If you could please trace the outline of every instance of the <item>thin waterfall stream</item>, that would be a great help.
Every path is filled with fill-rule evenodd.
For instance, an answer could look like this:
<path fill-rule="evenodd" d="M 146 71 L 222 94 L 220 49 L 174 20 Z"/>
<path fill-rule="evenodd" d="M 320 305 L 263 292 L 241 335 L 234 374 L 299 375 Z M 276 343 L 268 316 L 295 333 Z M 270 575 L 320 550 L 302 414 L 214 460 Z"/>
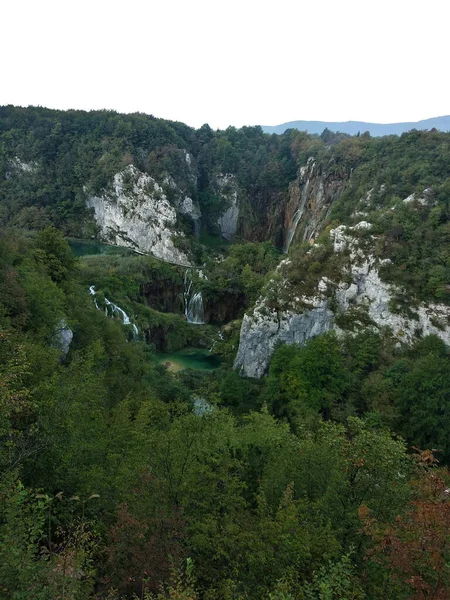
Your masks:
<path fill-rule="evenodd" d="M 288 253 L 291 243 L 293 239 L 299 222 L 304 212 L 309 189 L 310 185 L 310 179 L 308 178 L 302 192 L 300 199 L 299 205 L 293 216 L 291 224 L 287 231 L 286 239 L 284 247 L 284 253 Z"/>
<path fill-rule="evenodd" d="M 116 315 L 121 319 L 124 325 L 131 325 L 133 333 L 133 339 L 138 339 L 139 335 L 139 330 L 135 323 L 132 322 L 130 318 L 124 310 L 120 307 L 105 297 L 105 315 L 112 318 Z M 94 284 L 89 287 L 89 292 L 91 296 L 93 296 L 95 307 L 96 305 L 97 310 L 101 310 L 95 297 L 96 293 Z"/>

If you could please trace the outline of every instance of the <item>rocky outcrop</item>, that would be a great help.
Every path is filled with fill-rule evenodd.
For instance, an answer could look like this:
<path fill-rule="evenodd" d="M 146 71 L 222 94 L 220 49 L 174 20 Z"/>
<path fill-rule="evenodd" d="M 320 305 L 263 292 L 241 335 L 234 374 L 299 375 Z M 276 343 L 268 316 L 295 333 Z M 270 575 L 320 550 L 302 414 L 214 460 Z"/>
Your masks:
<path fill-rule="evenodd" d="M 313 158 L 309 158 L 305 166 L 300 167 L 297 179 L 289 185 L 289 192 L 284 214 L 284 233 L 283 250 L 287 253 L 294 237 L 307 241 L 314 239 L 319 231 L 322 223 L 332 204 L 338 197 L 347 178 L 345 172 L 339 176 L 326 173 L 321 166 L 316 163 Z"/>
<path fill-rule="evenodd" d="M 60 352 L 60 360 L 63 361 L 66 357 L 69 351 L 71 343 L 73 339 L 73 332 L 63 317 L 58 324 L 54 335 L 53 342 L 56 347 Z"/>
<path fill-rule="evenodd" d="M 200 234 L 201 220 L 202 215 L 198 204 L 193 201 L 189 196 L 185 196 L 178 202 L 178 209 L 180 213 L 184 214 L 190 218 L 193 222 L 194 228 L 194 232 L 197 238 L 198 238 Z"/>
<path fill-rule="evenodd" d="M 194 228 L 194 232 L 197 238 L 199 237 L 202 216 L 200 208 L 197 202 L 195 201 L 180 188 L 171 176 L 166 176 L 163 183 L 166 190 L 169 189 L 172 197 L 174 198 L 173 203 L 178 212 L 186 216 L 192 220 Z M 186 153 L 186 162 L 190 167 L 191 161 L 190 154 Z M 191 176 L 195 179 L 194 175 Z"/>
<path fill-rule="evenodd" d="M 450 306 L 418 303 L 410 306 L 408 315 L 393 312 L 392 299 L 401 291 L 395 286 L 381 280 L 379 270 L 389 259 L 379 259 L 364 250 L 357 235 L 358 231 L 371 229 L 370 223 L 363 221 L 352 227 L 340 226 L 330 232 L 335 252 L 343 254 L 341 281 L 333 281 L 323 276 L 318 283 L 315 295 L 311 297 L 288 294 L 289 299 L 284 302 L 280 300 L 290 283 L 285 279 L 273 279 L 270 295 L 277 298 L 277 304 L 283 308 L 272 308 L 268 297 L 260 298 L 254 310 L 245 316 L 242 323 L 239 347 L 234 367 L 246 376 L 259 378 L 266 372 L 275 346 L 277 342 L 303 344 L 309 339 L 332 329 L 339 334 L 343 334 L 343 328 L 339 315 L 350 315 L 355 308 L 365 315 L 364 321 L 354 321 L 358 329 L 369 327 L 377 329 L 389 328 L 399 341 L 409 343 L 420 337 L 434 334 L 450 345 Z M 278 270 L 282 272 L 289 260 L 285 259 Z"/>
<path fill-rule="evenodd" d="M 335 252 L 349 252 L 349 260 L 342 274 L 350 275 L 352 282 L 348 284 L 339 283 L 335 295 L 340 312 L 347 312 L 353 306 L 359 306 L 365 309 L 369 318 L 379 328 L 388 327 L 398 339 L 411 343 L 415 338 L 433 334 L 441 338 L 445 343 L 450 344 L 450 307 L 443 305 L 418 303 L 409 307 L 409 315 L 394 312 L 392 308 L 392 299 L 404 290 L 384 281 L 380 278 L 379 269 L 391 259 L 380 259 L 371 254 L 367 254 L 361 247 L 357 238 L 351 234 L 363 230 L 370 230 L 371 226 L 369 222 L 363 221 L 352 227 L 340 226 L 330 231 L 330 236 L 333 241 Z"/>
<path fill-rule="evenodd" d="M 174 239 L 183 235 L 176 227 L 177 216 L 175 208 L 171 205 L 161 186 L 150 176 L 137 170 L 133 165 L 130 165 L 114 176 L 113 185 L 100 196 L 91 196 L 86 200 L 87 207 L 93 209 L 95 219 L 100 231 L 100 237 L 107 242 L 117 245 L 130 247 L 144 253 L 149 253 L 165 261 L 183 265 L 190 265 L 190 261 L 186 254 L 175 246 Z"/>
<path fill-rule="evenodd" d="M 165 326 L 161 324 L 155 324 L 150 326 L 144 330 L 144 338 L 147 344 L 151 344 L 155 346 L 155 350 L 159 352 L 163 352 L 168 351 L 168 335 L 171 329 L 174 329 L 169 325 Z"/>
<path fill-rule="evenodd" d="M 333 322 L 333 313 L 329 310 L 327 301 L 318 303 L 301 314 L 289 311 L 282 312 L 268 309 L 262 300 L 251 315 L 245 315 L 242 323 L 238 353 L 233 367 L 246 377 L 260 378 L 266 372 L 276 344 L 280 342 L 290 344 L 303 344 L 309 339 L 331 329 Z"/>
<path fill-rule="evenodd" d="M 230 241 L 232 240 L 236 233 L 238 225 L 239 210 L 238 201 L 238 191 L 236 179 L 235 175 L 226 174 L 217 176 L 217 184 L 219 189 L 219 193 L 223 200 L 224 204 L 227 208 L 223 214 L 218 218 L 218 223 L 221 235 L 225 240 Z"/>
<path fill-rule="evenodd" d="M 39 169 L 39 163 L 35 161 L 29 162 L 22 161 L 19 157 L 16 156 L 7 162 L 7 169 L 5 173 L 5 178 L 10 179 L 13 175 L 25 173 L 26 174 L 35 174 Z"/>
<path fill-rule="evenodd" d="M 236 209 L 233 202 L 218 222 L 223 235 L 227 240 L 224 230 L 228 227 L 245 240 L 258 241 L 271 240 L 274 245 L 283 249 L 286 254 L 294 240 L 310 241 L 316 238 L 332 205 L 338 198 L 349 177 L 348 173 L 344 170 L 327 171 L 324 166 L 311 157 L 306 164 L 299 168 L 296 178 L 287 185 L 285 189 L 273 189 L 269 187 L 259 186 L 240 192 L 236 186 Z"/>

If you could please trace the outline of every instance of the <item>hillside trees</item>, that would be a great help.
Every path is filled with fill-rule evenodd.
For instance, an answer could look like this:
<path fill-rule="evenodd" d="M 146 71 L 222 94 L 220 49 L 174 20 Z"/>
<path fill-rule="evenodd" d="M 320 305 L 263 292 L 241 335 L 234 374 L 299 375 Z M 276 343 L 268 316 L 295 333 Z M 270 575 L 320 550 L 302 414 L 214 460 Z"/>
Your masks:
<path fill-rule="evenodd" d="M 448 590 L 448 475 L 427 452 L 416 462 L 410 453 L 414 446 L 434 448 L 441 464 L 449 463 L 448 348 L 433 336 L 408 348 L 386 333 L 371 329 L 337 337 L 329 332 L 301 346 L 278 346 L 267 379 L 245 382 L 225 364 L 212 375 L 189 372 L 174 375 L 158 362 L 150 345 L 128 339 L 123 326 L 96 309 L 86 288 L 94 283 L 128 310 L 139 323 L 171 325 L 171 341 L 184 344 L 200 338 L 179 315 L 163 315 L 143 304 L 146 283 L 183 289 L 183 273 L 145 257 L 91 258 L 79 266 L 59 231 L 46 225 L 51 221 L 74 232 L 82 220 L 84 182 L 101 189 L 120 166 L 132 161 L 160 178 L 175 171 L 181 186 L 195 188 L 212 219 L 220 209 L 213 178 L 220 172 L 233 174 L 252 201 L 282 199 L 288 183 L 310 155 L 330 166 L 332 174 L 352 171 L 350 182 L 334 209 L 336 219 L 352 224 L 363 197 L 380 255 L 392 257 L 382 276 L 413 290 L 417 299 L 446 301 L 448 261 L 448 147 L 446 134 L 414 132 L 398 138 L 318 139 L 291 130 L 281 137 L 263 135 L 258 127 L 213 132 L 207 125 L 197 132 L 181 124 L 162 121 L 143 115 L 122 116 L 108 111 L 86 113 L 0 108 L 2 190 L 1 219 L 39 228 L 37 235 L 2 229 L 0 237 L 0 537 L 0 595 L 16 599 L 152 597 L 258 600 L 297 600 L 388 597 L 394 600 L 444 598 Z M 239 297 L 239 310 L 256 299 L 279 261 L 279 252 L 268 242 L 231 244 L 220 261 L 210 260 L 207 280 L 195 281 L 206 299 Z M 337 274 L 340 264 L 325 234 L 318 247 L 293 248 L 290 275 L 297 285 L 313 289 L 321 275 Z M 75 335 L 64 358 L 54 336 L 64 319 Z M 229 326 L 228 360 L 232 362 L 240 322 Z M 200 416 L 193 411 L 193 399 L 204 401 L 210 409 Z M 432 186 L 428 202 L 419 202 L 425 186 Z M 409 202 L 402 202 L 413 186 L 419 194 Z M 200 174 L 198 187 L 188 178 Z"/>

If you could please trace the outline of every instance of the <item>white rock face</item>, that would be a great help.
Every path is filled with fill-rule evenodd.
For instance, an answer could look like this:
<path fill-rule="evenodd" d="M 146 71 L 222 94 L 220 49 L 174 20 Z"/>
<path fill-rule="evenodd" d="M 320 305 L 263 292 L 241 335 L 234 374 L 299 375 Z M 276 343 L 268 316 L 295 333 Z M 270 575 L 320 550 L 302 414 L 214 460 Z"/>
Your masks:
<path fill-rule="evenodd" d="M 347 247 L 350 251 L 350 262 L 348 270 L 353 282 L 346 288 L 340 285 L 340 289 L 336 292 L 336 299 L 341 310 L 346 312 L 351 304 L 365 306 L 369 316 L 378 327 L 389 327 L 397 338 L 411 343 L 416 337 L 434 334 L 441 338 L 445 343 L 450 344 L 450 308 L 444 305 L 426 304 L 420 303 L 417 308 L 410 308 L 415 318 L 408 318 L 400 314 L 392 312 L 390 302 L 397 292 L 402 291 L 396 286 L 382 281 L 379 276 L 378 267 L 388 263 L 391 259 L 376 260 L 374 256 L 366 256 L 363 261 L 356 259 L 364 256 L 355 239 L 351 234 L 352 230 L 365 229 L 370 229 L 370 223 L 361 222 L 353 228 L 342 226 L 330 231 L 330 235 L 333 239 L 335 251 L 341 252 Z"/>
<path fill-rule="evenodd" d="M 351 283 L 333 282 L 323 276 L 318 283 L 316 296 L 309 298 L 291 297 L 290 306 L 283 305 L 283 310 L 278 312 L 267 308 L 266 299 L 261 298 L 251 314 L 245 315 L 242 323 L 239 347 L 234 366 L 245 376 L 259 378 L 266 372 L 275 346 L 277 342 L 304 344 L 308 339 L 332 329 L 341 332 L 334 322 L 334 314 L 329 308 L 329 301 L 326 294 L 333 294 L 339 312 L 346 312 L 355 306 L 364 307 L 376 328 L 388 327 L 399 340 L 410 343 L 419 337 L 434 334 L 450 345 L 450 306 L 419 303 L 416 309 L 410 308 L 414 315 L 413 319 L 391 311 L 390 304 L 391 300 L 399 290 L 394 285 L 381 281 L 378 268 L 390 259 L 380 260 L 371 255 L 365 256 L 352 232 L 359 229 L 370 229 L 370 224 L 364 221 L 353 227 L 340 226 L 330 232 L 335 252 L 349 251 L 349 261 L 342 274 L 351 278 Z M 289 283 L 284 280 L 277 286 L 286 288 Z"/>
<path fill-rule="evenodd" d="M 263 299 L 251 315 L 245 315 L 241 326 L 240 343 L 234 366 L 243 375 L 254 378 L 260 378 L 267 370 L 272 355 L 277 342 L 283 342 L 289 344 L 304 344 L 308 339 L 332 329 L 333 314 L 329 309 L 326 301 L 322 302 L 300 314 L 287 311 L 279 312 L 267 309 Z"/>
<path fill-rule="evenodd" d="M 292 217 L 286 224 L 286 231 L 283 251 L 287 254 L 299 224 L 307 209 L 307 204 L 313 200 L 316 208 L 321 207 L 324 196 L 324 183 L 323 178 L 316 173 L 316 163 L 311 156 L 307 161 L 307 165 L 300 167 L 297 181 L 290 183 L 290 196 L 296 196 L 297 201 Z M 310 239 L 314 234 L 315 224 L 311 223 L 306 228 L 304 234 L 304 239 Z"/>
<path fill-rule="evenodd" d="M 231 241 L 235 234 L 237 229 L 237 225 L 239 214 L 237 184 L 235 176 L 230 174 L 226 174 L 217 176 L 217 181 L 220 195 L 231 205 L 218 219 L 218 223 L 222 237 L 228 241 Z"/>
<path fill-rule="evenodd" d="M 201 218 L 201 212 L 198 206 L 189 196 L 185 196 L 180 203 L 179 208 L 180 212 L 187 215 L 191 217 L 194 221 Z"/>
<path fill-rule="evenodd" d="M 28 163 L 24 162 L 17 156 L 8 161 L 8 168 L 5 175 L 7 179 L 11 178 L 15 173 L 25 173 L 32 174 L 36 173 L 39 168 L 39 164 L 35 161 Z"/>
<path fill-rule="evenodd" d="M 403 200 L 403 203 L 408 204 L 415 202 L 422 206 L 424 206 L 428 204 L 433 203 L 432 192 L 431 188 L 426 188 L 423 192 L 421 197 L 414 193 L 409 196 Z"/>
<path fill-rule="evenodd" d="M 415 318 L 408 318 L 400 314 L 393 313 L 390 308 L 390 302 L 397 290 L 396 287 L 381 280 L 373 257 L 369 257 L 361 266 L 352 265 L 351 272 L 354 281 L 347 289 L 338 291 L 335 296 L 342 311 L 347 311 L 351 304 L 365 306 L 369 316 L 378 327 L 389 327 L 395 336 L 406 342 L 412 342 L 415 338 L 433 334 L 441 338 L 445 343 L 450 344 L 450 308 L 444 305 L 438 305 L 432 304 L 426 305 L 422 303 L 415 309 L 411 308 Z M 435 323 L 441 324 L 438 328 Z"/>
<path fill-rule="evenodd" d="M 202 214 L 199 205 L 189 196 L 184 193 L 179 187 L 173 178 L 170 175 L 165 178 L 163 183 L 167 186 L 170 186 L 175 192 L 176 199 L 175 199 L 174 203 L 179 213 L 183 214 L 191 218 L 194 224 L 194 229 L 196 237 L 198 238 L 200 233 L 201 221 Z M 186 161 L 189 166 L 191 165 L 191 156 L 187 153 L 185 155 Z M 195 179 L 195 177 L 192 173 L 192 178 Z"/>
<path fill-rule="evenodd" d="M 161 187 L 152 177 L 137 170 L 132 164 L 114 176 L 112 190 L 105 190 L 101 196 L 90 196 L 86 203 L 89 208 L 94 208 L 94 217 L 100 229 L 101 238 L 113 244 L 130 247 L 145 253 L 149 253 L 161 259 L 166 261 L 189 266 L 190 262 L 186 254 L 175 247 L 173 240 L 174 235 L 182 236 L 181 232 L 176 232 L 176 210 L 169 202 Z"/>
<path fill-rule="evenodd" d="M 63 317 L 58 324 L 57 328 L 55 332 L 53 341 L 55 346 L 60 350 L 60 359 L 64 360 L 68 354 L 73 337 L 73 333 L 66 321 Z"/>
<path fill-rule="evenodd" d="M 176 198 L 175 203 L 177 208 L 179 212 L 188 216 L 194 220 L 194 221 L 200 219 L 202 215 L 198 204 L 181 190 L 175 181 L 171 176 L 166 176 L 163 182 L 164 185 L 169 186 L 174 190 L 176 194 Z M 186 153 L 186 162 L 190 165 L 190 159 L 189 155 L 190 154 Z M 188 162 L 187 157 L 189 157 L 189 161 Z"/>

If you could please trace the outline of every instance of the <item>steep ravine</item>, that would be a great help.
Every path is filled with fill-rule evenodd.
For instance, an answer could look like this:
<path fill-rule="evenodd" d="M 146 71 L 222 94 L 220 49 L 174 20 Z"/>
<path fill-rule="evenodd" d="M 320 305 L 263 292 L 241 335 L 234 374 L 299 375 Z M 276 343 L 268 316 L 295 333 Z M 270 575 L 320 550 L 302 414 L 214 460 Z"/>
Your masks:
<path fill-rule="evenodd" d="M 327 214 L 333 203 L 338 197 L 347 179 L 345 172 L 339 176 L 327 173 L 323 166 L 310 157 L 305 166 L 300 167 L 297 178 L 289 186 L 288 197 L 284 211 L 283 234 L 283 250 L 287 253 L 293 240 L 310 241 L 316 237 Z"/>
<path fill-rule="evenodd" d="M 224 214 L 219 221 L 223 237 L 230 239 L 235 235 L 246 241 L 269 241 L 287 253 L 293 240 L 310 241 L 316 237 L 333 203 L 339 196 L 348 179 L 348 175 L 343 169 L 339 173 L 329 172 L 324 165 L 310 156 L 306 164 L 299 168 L 296 176 L 283 191 L 255 190 L 244 190 L 238 187 L 235 177 L 227 176 L 228 192 L 227 200 L 231 200 L 231 206 Z M 233 231 L 232 235 L 228 236 L 227 231 Z"/>

